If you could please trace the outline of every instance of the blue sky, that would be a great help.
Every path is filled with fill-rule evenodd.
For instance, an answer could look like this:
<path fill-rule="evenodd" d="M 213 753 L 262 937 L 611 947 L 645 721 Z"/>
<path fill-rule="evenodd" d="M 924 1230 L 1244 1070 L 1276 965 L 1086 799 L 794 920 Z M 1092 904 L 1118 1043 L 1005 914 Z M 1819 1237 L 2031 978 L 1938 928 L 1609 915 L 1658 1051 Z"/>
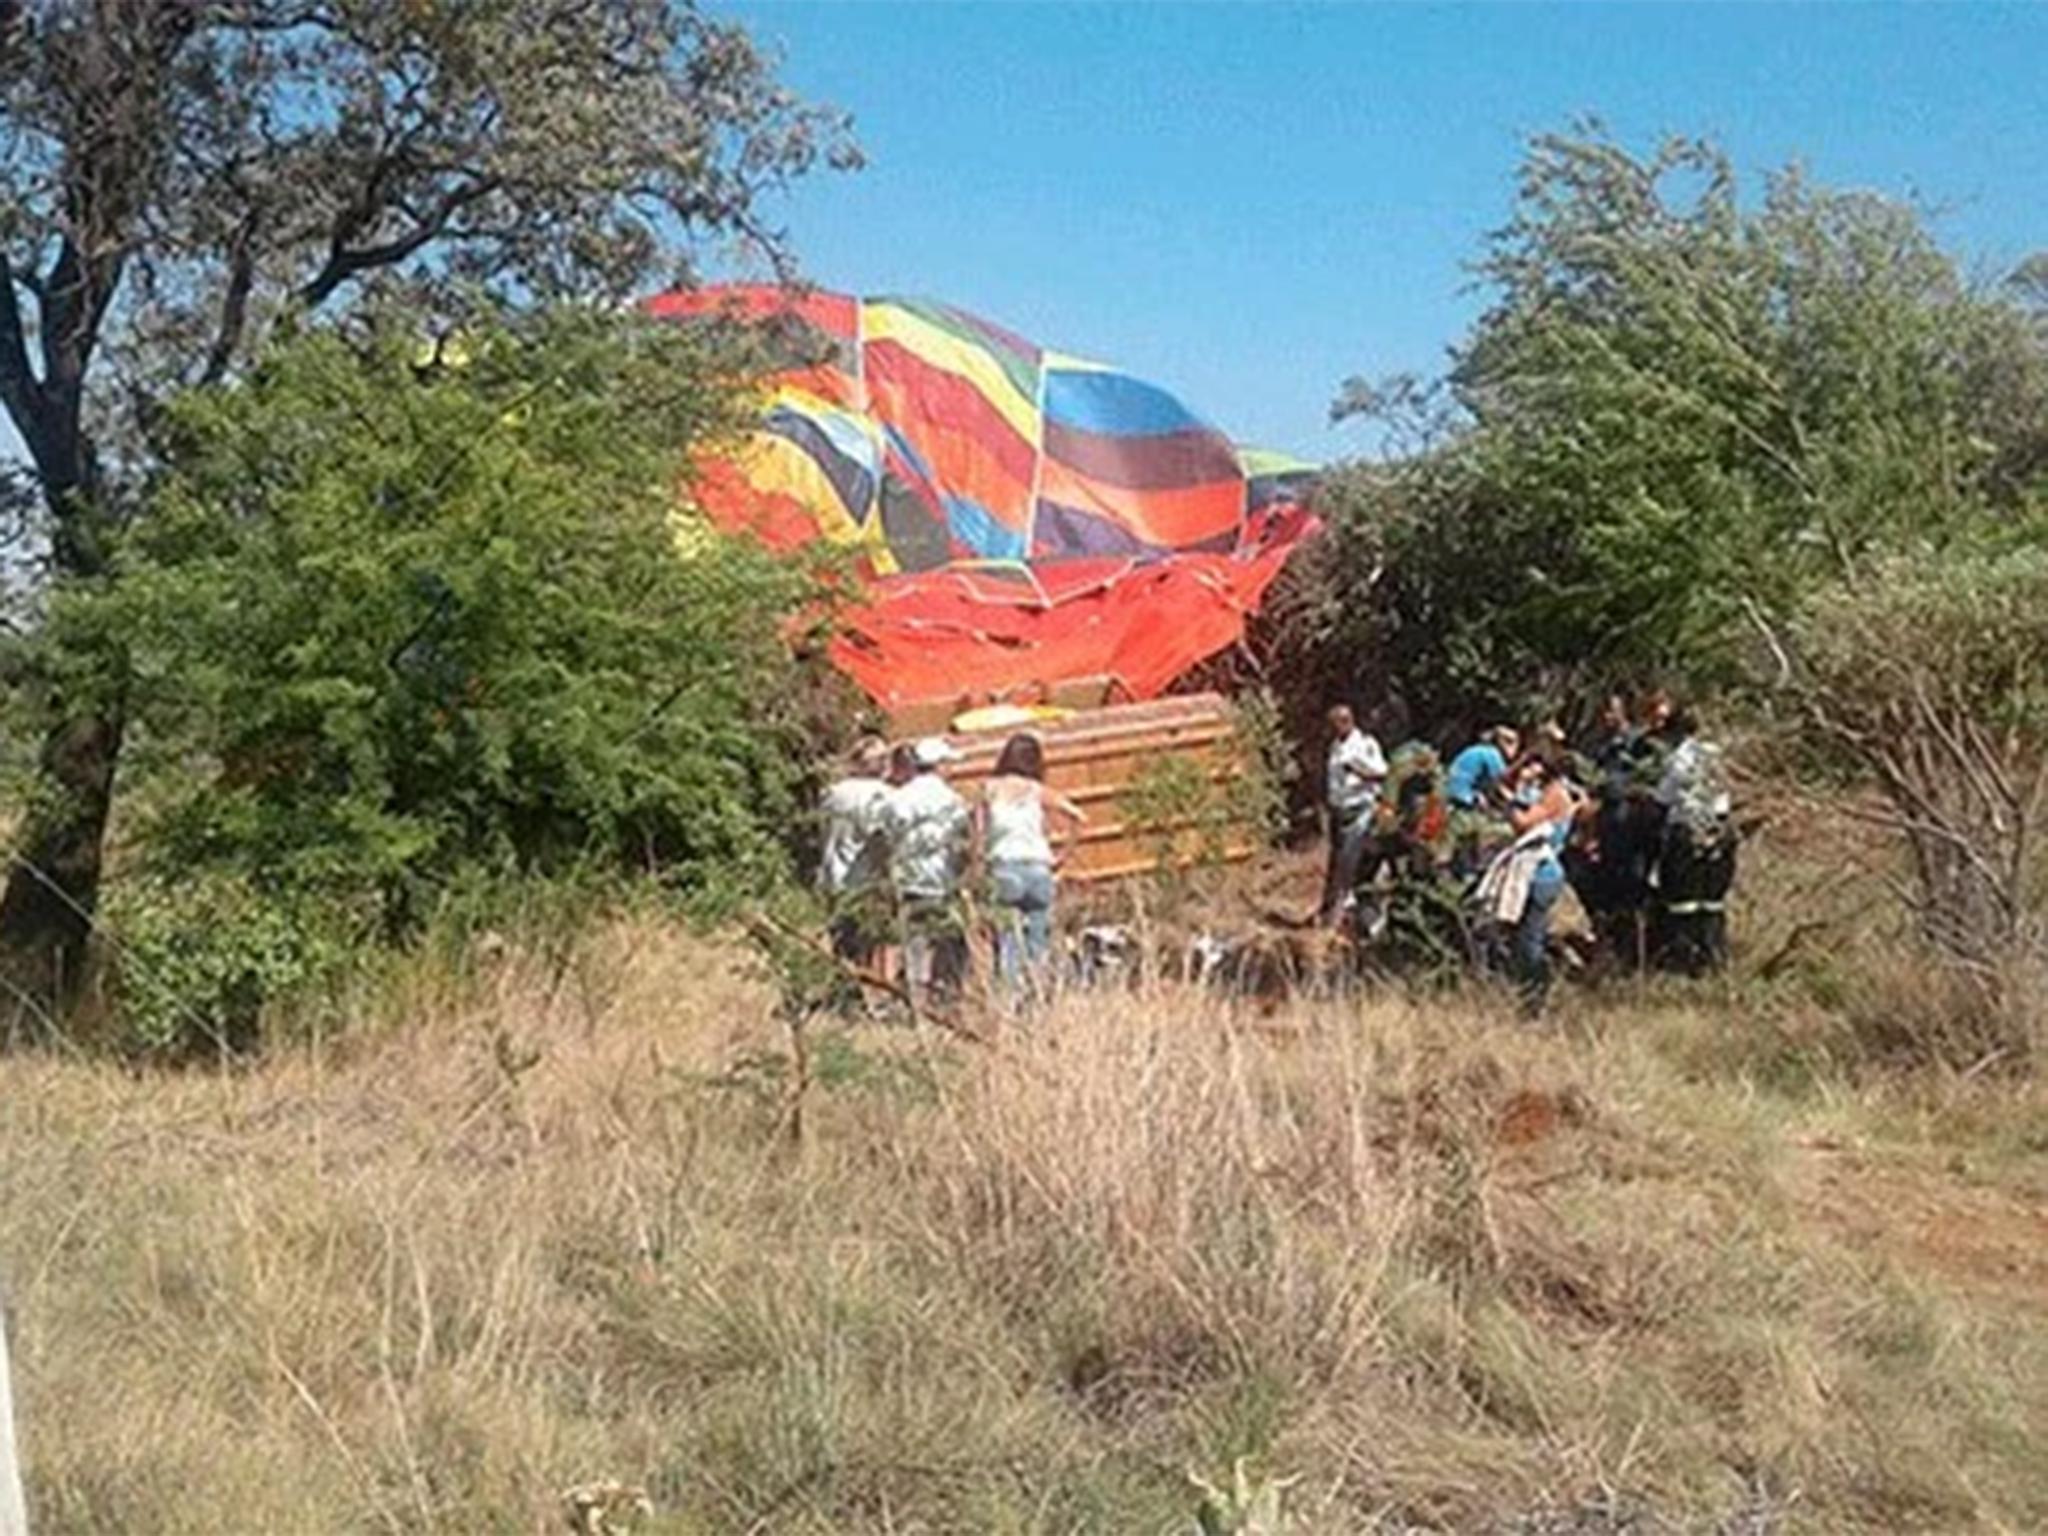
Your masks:
<path fill-rule="evenodd" d="M 784 77 L 801 92 L 851 110 L 871 165 L 859 174 L 803 182 L 776 206 L 812 279 L 854 292 L 918 292 L 955 301 L 1051 345 L 1113 361 L 1170 386 L 1235 437 L 1322 459 L 1362 449 L 1361 428 L 1329 428 L 1326 407 L 1345 375 L 1436 368 L 1477 307 L 1461 267 L 1508 211 L 1520 139 L 1592 111 L 1634 145 L 1674 130 L 1715 134 L 1751 172 L 1800 158 L 1819 179 L 1933 202 L 1944 239 L 1980 270 L 2002 270 L 2048 242 L 2048 5 L 1485 5 L 898 3 L 864 0 L 746 0 L 715 6 L 784 50 Z"/>

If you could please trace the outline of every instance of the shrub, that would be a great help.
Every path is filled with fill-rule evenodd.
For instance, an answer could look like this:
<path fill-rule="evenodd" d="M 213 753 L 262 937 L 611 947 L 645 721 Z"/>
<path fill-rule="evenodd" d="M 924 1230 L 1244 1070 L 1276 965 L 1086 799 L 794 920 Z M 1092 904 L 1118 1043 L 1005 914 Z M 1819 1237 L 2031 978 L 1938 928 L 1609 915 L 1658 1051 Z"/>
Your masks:
<path fill-rule="evenodd" d="M 578 312 L 555 312 L 471 333 L 428 354 L 405 329 L 310 333 L 279 347 L 245 383 L 184 396 L 164 423 L 170 469 L 108 589 L 69 594 L 61 623 L 103 627 L 128 654 L 131 744 L 121 814 L 137 895 L 116 907 L 147 914 L 201 876 L 258 908 L 349 910 L 386 939 L 415 932 L 449 881 L 622 869 L 657 873 L 692 890 L 763 884 L 781 873 L 798 776 L 789 621 L 811 594 L 803 572 L 697 524 L 676 500 L 688 451 L 738 420 L 744 377 L 715 337 Z M 200 1013 L 300 977 L 300 967 L 241 955 L 234 940 L 186 975 Z M 144 1031 L 168 1029 L 172 1016 L 151 1014 Z"/>
<path fill-rule="evenodd" d="M 182 881 L 153 876 L 116 882 L 101 915 L 104 930 L 119 934 L 105 971 L 116 1024 L 111 1044 L 124 1053 L 176 1060 L 213 1051 L 236 1053 L 256 1043 L 264 1005 L 273 998 L 297 994 L 339 973 L 365 926 L 347 914 L 258 888 L 236 873 L 203 870 Z"/>
<path fill-rule="evenodd" d="M 1517 206 L 1473 264 L 1489 303 L 1441 381 L 1353 382 L 1334 408 L 1381 424 L 1386 462 L 1348 467 L 1325 480 L 1319 502 L 1334 531 L 1321 569 L 1323 630 L 1338 676 L 1387 668 L 1423 719 L 1475 715 L 1549 694 L 1658 675 L 1698 688 L 1741 680 L 1750 603 L 1778 616 L 1902 549 L 1964 544 L 2021 521 L 2039 487 L 2048 399 L 2048 353 L 2018 291 L 1973 286 L 1913 206 L 1818 186 L 1788 169 L 1745 196 L 1731 161 L 1714 144 L 1681 138 L 1635 156 L 1598 131 L 1534 138 L 1520 167 Z"/>
<path fill-rule="evenodd" d="M 1884 797 L 1883 821 L 1902 838 L 1910 859 L 1912 905 L 1929 940 L 1956 959 L 1983 964 L 2038 942 L 2044 879 L 2040 823 L 2048 792 L 2048 550 L 2027 548 L 1893 561 L 1866 583 L 1821 594 L 1803 614 L 1783 663 L 1818 742 L 1874 782 Z"/>
<path fill-rule="evenodd" d="M 1246 847 L 1270 843 L 1285 830 L 1289 782 L 1297 771 L 1274 699 L 1261 689 L 1241 695 L 1233 707 L 1233 738 L 1225 745 L 1226 756 L 1216 763 L 1168 753 L 1145 762 L 1120 794 L 1118 809 L 1163 873 L 1219 863 Z"/>

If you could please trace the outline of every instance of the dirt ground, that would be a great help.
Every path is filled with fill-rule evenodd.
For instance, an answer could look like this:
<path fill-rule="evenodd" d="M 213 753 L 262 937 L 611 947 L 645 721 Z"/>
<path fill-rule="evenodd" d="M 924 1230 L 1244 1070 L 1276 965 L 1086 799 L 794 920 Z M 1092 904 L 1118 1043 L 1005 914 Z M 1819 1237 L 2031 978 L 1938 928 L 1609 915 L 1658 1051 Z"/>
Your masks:
<path fill-rule="evenodd" d="M 1799 1142 L 1797 1197 L 1812 1219 L 1835 1230 L 1847 1242 L 1974 1300 L 1994 1302 L 2048 1316 L 2048 1201 L 2024 1192 L 1983 1184 L 1951 1166 L 1922 1165 L 1813 1138 Z"/>

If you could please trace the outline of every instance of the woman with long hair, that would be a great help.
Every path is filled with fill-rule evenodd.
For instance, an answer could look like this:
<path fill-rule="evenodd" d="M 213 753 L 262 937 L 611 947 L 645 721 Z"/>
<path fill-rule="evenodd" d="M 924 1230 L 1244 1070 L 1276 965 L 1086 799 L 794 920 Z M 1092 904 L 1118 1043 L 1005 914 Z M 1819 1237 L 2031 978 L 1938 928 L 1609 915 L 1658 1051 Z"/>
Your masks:
<path fill-rule="evenodd" d="M 1551 982 L 1550 923 L 1565 884 L 1561 857 L 1579 810 L 1579 798 L 1569 778 L 1563 753 L 1547 741 L 1515 764 L 1509 778 L 1518 791 L 1506 817 L 1515 841 L 1492 860 L 1476 892 L 1483 909 L 1497 924 L 1506 949 L 1505 964 L 1521 994 L 1525 1011 L 1532 1016 L 1541 1013 Z"/>
<path fill-rule="evenodd" d="M 1049 813 L 1074 827 L 1087 819 L 1079 806 L 1044 783 L 1044 748 L 1037 736 L 1019 732 L 1004 744 L 976 808 L 977 839 L 989 876 L 997 918 L 995 938 L 997 976 L 1013 991 L 1041 969 L 1050 949 L 1056 861 L 1047 823 Z"/>

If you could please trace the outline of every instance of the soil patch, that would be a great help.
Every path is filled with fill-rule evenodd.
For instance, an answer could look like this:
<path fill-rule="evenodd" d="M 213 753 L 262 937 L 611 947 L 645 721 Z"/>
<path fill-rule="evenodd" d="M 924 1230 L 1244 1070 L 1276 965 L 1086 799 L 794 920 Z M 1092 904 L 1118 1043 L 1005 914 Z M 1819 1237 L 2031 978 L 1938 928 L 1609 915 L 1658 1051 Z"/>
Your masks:
<path fill-rule="evenodd" d="M 1796 1166 L 1796 1198 L 1817 1219 L 1852 1243 L 1974 1296 L 2048 1315 L 2048 1204 L 2000 1189 L 1966 1183 L 1947 1171 L 1885 1161 L 1859 1150 L 1818 1143 L 1802 1146 Z"/>

